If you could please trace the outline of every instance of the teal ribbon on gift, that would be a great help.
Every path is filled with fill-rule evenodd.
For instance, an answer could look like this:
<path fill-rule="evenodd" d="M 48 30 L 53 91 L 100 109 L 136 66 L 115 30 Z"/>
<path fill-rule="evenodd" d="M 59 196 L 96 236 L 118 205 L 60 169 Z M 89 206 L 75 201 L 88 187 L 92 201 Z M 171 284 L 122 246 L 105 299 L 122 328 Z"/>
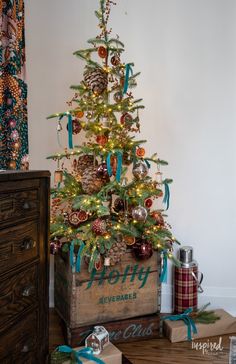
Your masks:
<path fill-rule="evenodd" d="M 68 112 L 67 112 L 63 114 L 59 117 L 59 121 L 60 120 L 65 116 L 67 116 L 68 120 L 68 147 L 71 149 L 73 149 L 73 126 L 72 115 Z"/>
<path fill-rule="evenodd" d="M 122 157 L 123 155 L 121 151 L 117 151 L 113 154 L 117 157 L 117 163 L 116 178 L 117 182 L 120 182 L 122 169 Z M 107 170 L 110 177 L 111 177 L 113 172 L 112 173 L 111 160 L 112 152 L 109 152 L 106 159 L 107 166 Z"/>
<path fill-rule="evenodd" d="M 169 320 L 174 321 L 183 320 L 185 324 L 187 327 L 187 337 L 190 342 L 192 339 L 192 334 L 197 334 L 197 329 L 193 319 L 188 315 L 194 310 L 191 308 L 187 308 L 182 314 L 166 316 L 161 319 L 164 320 Z"/>
<path fill-rule="evenodd" d="M 123 94 L 126 94 L 128 89 L 129 83 L 130 72 L 133 76 L 132 64 L 128 63 L 127 65 L 126 63 L 125 70 L 125 78 L 124 83 Z"/>
<path fill-rule="evenodd" d="M 167 269 L 168 265 L 167 252 L 165 251 L 161 254 L 163 254 L 162 259 L 163 259 L 162 268 L 160 276 L 160 282 L 163 283 L 167 283 Z"/>
<path fill-rule="evenodd" d="M 166 204 L 166 210 L 170 209 L 169 208 L 170 198 L 170 191 L 169 186 L 167 182 L 164 182 L 165 194 L 164 193 L 163 203 Z"/>
<path fill-rule="evenodd" d="M 88 347 L 78 350 L 73 349 L 70 347 L 66 345 L 64 345 L 57 347 L 56 351 L 63 353 L 73 354 L 74 357 L 76 361 L 76 364 L 83 364 L 83 361 L 80 359 L 87 359 L 99 364 L 104 364 L 106 363 L 102 360 L 94 356 L 92 348 Z"/>

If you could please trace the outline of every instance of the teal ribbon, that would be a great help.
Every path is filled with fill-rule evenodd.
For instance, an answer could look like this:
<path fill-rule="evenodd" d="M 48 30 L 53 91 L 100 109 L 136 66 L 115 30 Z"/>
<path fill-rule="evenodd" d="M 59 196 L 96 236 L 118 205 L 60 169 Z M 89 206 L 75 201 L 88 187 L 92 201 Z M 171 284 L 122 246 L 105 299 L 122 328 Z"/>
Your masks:
<path fill-rule="evenodd" d="M 120 182 L 122 170 L 122 155 L 123 155 L 121 151 L 117 151 L 114 153 L 117 158 L 117 163 L 116 178 L 117 182 Z M 112 174 L 111 159 L 112 153 L 110 153 L 112 152 L 108 153 L 106 160 L 107 168 L 108 173 L 111 178 Z"/>
<path fill-rule="evenodd" d="M 146 159 L 144 159 L 144 161 L 149 169 L 150 169 L 151 166 L 148 160 Z"/>
<path fill-rule="evenodd" d="M 164 182 L 165 192 L 163 200 L 163 203 L 166 204 L 166 210 L 170 209 L 169 208 L 170 198 L 170 191 L 168 183 Z"/>
<path fill-rule="evenodd" d="M 76 266 L 76 272 L 80 272 L 81 268 L 81 254 L 85 246 L 84 242 L 82 240 L 78 240 L 79 244 L 80 242 L 80 247 L 77 255 Z"/>
<path fill-rule="evenodd" d="M 72 115 L 69 113 L 66 113 L 62 114 L 59 118 L 60 121 L 64 116 L 67 116 L 68 120 L 68 147 L 71 149 L 73 149 L 73 126 Z"/>
<path fill-rule="evenodd" d="M 112 152 L 108 153 L 106 161 L 107 165 L 107 168 L 108 174 L 111 178 L 112 174 L 111 159 L 111 154 L 113 153 L 110 153 Z"/>
<path fill-rule="evenodd" d="M 125 72 L 125 79 L 124 83 L 123 94 L 126 94 L 128 89 L 129 83 L 130 72 L 133 76 L 133 72 L 132 67 L 130 63 L 128 63 L 127 65 L 126 63 Z"/>
<path fill-rule="evenodd" d="M 72 268 L 74 267 L 74 241 L 72 241 L 70 245 L 69 257 L 71 269 Z"/>
<path fill-rule="evenodd" d="M 118 152 L 120 151 L 116 152 L 117 158 L 117 164 L 116 179 L 119 183 L 120 182 L 122 169 L 122 152 Z"/>
<path fill-rule="evenodd" d="M 192 339 L 192 333 L 195 334 L 197 334 L 197 329 L 193 319 L 188 315 L 194 310 L 191 308 L 187 308 L 182 314 L 166 316 L 161 319 L 164 320 L 169 320 L 174 321 L 183 320 L 187 327 L 187 337 L 190 342 Z"/>
<path fill-rule="evenodd" d="M 105 362 L 97 357 L 95 357 L 93 353 L 93 349 L 89 347 L 86 347 L 79 350 L 72 349 L 72 348 L 66 345 L 58 346 L 56 350 L 59 351 L 57 352 L 72 354 L 72 352 L 74 356 L 76 361 L 76 364 L 83 364 L 81 358 L 87 359 L 96 362 L 94 363 L 105 364 Z"/>
<path fill-rule="evenodd" d="M 163 258 L 162 270 L 160 276 L 160 282 L 163 283 L 167 283 L 167 265 L 168 267 L 167 259 L 168 261 L 167 256 L 167 252 L 165 252 L 167 251 L 163 252 L 163 255 L 162 260 Z"/>

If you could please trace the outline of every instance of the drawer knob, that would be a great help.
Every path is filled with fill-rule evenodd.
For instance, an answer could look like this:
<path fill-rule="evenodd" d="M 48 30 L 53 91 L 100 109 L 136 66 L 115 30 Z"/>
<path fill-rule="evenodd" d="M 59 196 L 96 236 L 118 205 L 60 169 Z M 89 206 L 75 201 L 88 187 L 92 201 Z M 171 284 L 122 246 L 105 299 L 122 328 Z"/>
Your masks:
<path fill-rule="evenodd" d="M 28 345 L 24 345 L 21 351 L 23 353 L 28 353 L 30 350 Z"/>
<path fill-rule="evenodd" d="M 26 201 L 25 203 L 24 201 L 23 208 L 25 210 L 29 210 L 30 208 L 30 204 Z"/>
<path fill-rule="evenodd" d="M 28 250 L 32 249 L 36 247 L 36 241 L 32 240 L 34 239 L 28 238 L 30 239 L 25 239 L 22 244 L 21 246 L 21 250 Z"/>
<path fill-rule="evenodd" d="M 29 297 L 33 295 L 35 291 L 34 286 L 32 285 L 28 285 L 30 286 L 27 286 L 23 289 L 22 294 L 23 297 Z"/>

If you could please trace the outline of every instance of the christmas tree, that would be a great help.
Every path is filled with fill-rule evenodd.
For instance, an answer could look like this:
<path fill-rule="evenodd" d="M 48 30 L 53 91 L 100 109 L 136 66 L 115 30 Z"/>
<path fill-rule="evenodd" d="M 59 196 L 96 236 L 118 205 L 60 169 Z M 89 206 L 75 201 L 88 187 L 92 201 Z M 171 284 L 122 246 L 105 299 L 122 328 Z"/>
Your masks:
<path fill-rule="evenodd" d="M 82 257 L 87 261 L 89 272 L 94 268 L 98 269 L 119 263 L 127 248 L 132 249 L 137 259 L 147 259 L 151 257 L 154 250 L 158 250 L 165 259 L 169 258 L 175 260 L 173 253 L 173 243 L 178 241 L 173 237 L 162 209 L 153 209 L 153 203 L 161 199 L 165 208 L 169 208 L 169 185 L 173 180 L 162 178 L 161 167 L 167 165 L 167 162 L 157 157 L 157 153 L 148 158 L 143 147 L 144 140 L 138 140 L 134 137 L 140 130 L 139 110 L 144 108 L 141 99 L 135 99 L 132 91 L 135 87 L 138 74 L 133 72 L 134 64 L 121 62 L 124 45 L 117 36 L 113 38 L 108 23 L 111 6 L 114 2 L 110 0 L 100 0 L 99 10 L 94 12 L 99 22 L 100 33 L 96 38 L 88 40 L 89 48 L 77 51 L 74 54 L 85 62 L 84 77 L 80 84 L 71 86 L 75 93 L 69 104 L 69 110 L 49 116 L 58 120 L 57 131 L 60 144 L 60 134 L 65 128 L 68 135 L 68 147 L 61 152 L 49 157 L 57 162 L 57 169 L 54 176 L 55 186 L 52 190 L 51 252 L 55 253 L 59 248 L 70 253 L 70 262 L 76 271 L 80 271 L 80 264 Z M 85 142 L 79 144 L 78 133 L 85 132 Z M 148 174 L 151 167 L 156 169 L 156 178 L 152 179 Z"/>

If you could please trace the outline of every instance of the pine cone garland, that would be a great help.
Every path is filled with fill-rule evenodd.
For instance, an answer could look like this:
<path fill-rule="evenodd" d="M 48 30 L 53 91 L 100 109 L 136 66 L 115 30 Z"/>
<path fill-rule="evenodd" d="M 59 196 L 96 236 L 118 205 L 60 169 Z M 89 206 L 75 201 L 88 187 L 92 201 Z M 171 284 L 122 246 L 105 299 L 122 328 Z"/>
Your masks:
<path fill-rule="evenodd" d="M 86 84 L 91 90 L 94 94 L 98 94 L 98 95 L 102 94 L 105 89 L 107 88 L 108 82 L 107 73 L 101 68 L 92 68 L 94 69 L 89 69 L 84 72 L 84 80 Z"/>
<path fill-rule="evenodd" d="M 122 240 L 117 240 L 112 246 L 110 250 L 109 251 L 110 265 L 113 266 L 120 262 L 120 261 L 122 257 L 125 253 L 127 248 L 126 243 Z"/>
<path fill-rule="evenodd" d="M 96 159 L 94 162 L 94 157 L 95 156 L 86 154 L 81 156 L 78 159 L 77 166 L 77 170 L 80 175 L 81 175 L 85 172 L 88 167 L 96 166 L 98 163 Z"/>
<path fill-rule="evenodd" d="M 91 194 L 99 192 L 103 186 L 108 181 L 106 177 L 99 177 L 97 174 L 97 167 L 91 166 L 85 170 L 81 177 L 81 182 L 83 191 L 88 194 L 91 195 Z"/>

